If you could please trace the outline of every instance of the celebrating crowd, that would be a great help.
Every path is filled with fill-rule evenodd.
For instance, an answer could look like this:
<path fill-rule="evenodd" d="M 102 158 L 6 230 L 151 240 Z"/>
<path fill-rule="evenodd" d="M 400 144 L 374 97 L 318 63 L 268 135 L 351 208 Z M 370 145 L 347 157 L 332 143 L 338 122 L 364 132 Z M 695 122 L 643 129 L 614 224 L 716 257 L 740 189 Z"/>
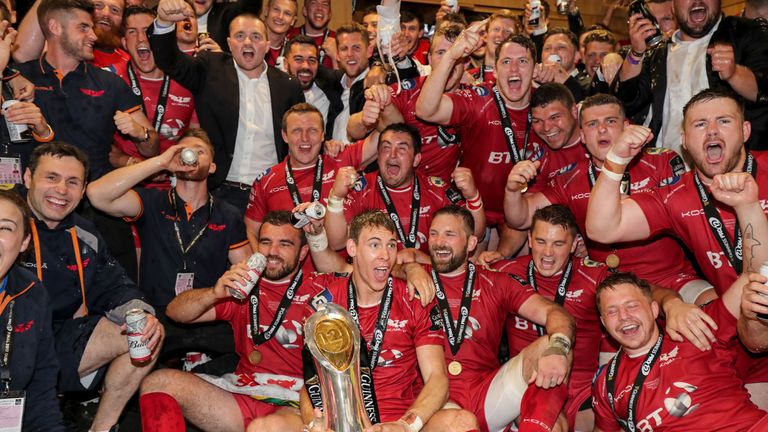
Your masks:
<path fill-rule="evenodd" d="M 127 431 L 224 431 L 329 432 L 328 389 L 305 341 L 305 322 L 331 302 L 349 312 L 360 338 L 361 425 L 369 432 L 468 431 L 768 431 L 768 155 L 768 0 L 747 0 L 742 16 L 725 16 L 719 0 L 636 0 L 629 5 L 623 42 L 608 26 L 625 1 L 610 2 L 603 22 L 585 28 L 577 0 L 531 1 L 520 11 L 501 9 L 489 15 L 466 12 L 453 1 L 441 1 L 427 38 L 425 18 L 390 0 L 357 14 L 360 20 L 330 29 L 331 0 L 160 1 L 152 7 L 140 0 L 37 0 L 22 18 L 9 0 L 0 2 L 0 67 L 3 71 L 0 172 L 0 429 L 11 431 Z M 569 28 L 553 27 L 550 14 L 566 15 Z M 95 412 L 82 418 L 82 398 L 94 400 Z"/>

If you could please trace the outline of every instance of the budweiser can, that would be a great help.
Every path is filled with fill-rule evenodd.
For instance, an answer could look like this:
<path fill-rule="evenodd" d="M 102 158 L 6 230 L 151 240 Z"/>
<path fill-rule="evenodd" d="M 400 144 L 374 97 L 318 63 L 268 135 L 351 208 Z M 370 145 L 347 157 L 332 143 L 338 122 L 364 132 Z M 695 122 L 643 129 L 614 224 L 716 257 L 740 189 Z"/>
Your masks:
<path fill-rule="evenodd" d="M 181 151 L 180 158 L 183 164 L 191 166 L 196 164 L 198 159 L 197 153 L 194 149 L 186 148 Z"/>
<path fill-rule="evenodd" d="M 641 14 L 645 18 L 651 21 L 652 24 L 655 28 L 655 32 L 644 39 L 648 48 L 654 47 L 660 43 L 663 39 L 663 34 L 655 17 L 647 6 L 644 0 L 635 0 L 630 5 L 628 11 L 628 16 L 631 16 L 635 14 Z"/>
<path fill-rule="evenodd" d="M 458 0 L 446 0 L 446 6 L 448 6 L 451 10 L 453 12 L 458 12 L 459 9 Z"/>
<path fill-rule="evenodd" d="M 151 350 L 147 347 L 148 340 L 141 341 L 147 321 L 146 313 L 140 309 L 132 309 L 126 312 L 125 320 L 129 351 L 129 356 L 134 363 L 142 363 L 148 361 L 151 356 Z"/>
<path fill-rule="evenodd" d="M 556 4 L 557 6 L 557 10 L 560 15 L 567 15 L 568 11 L 568 0 L 557 0 Z"/>
<path fill-rule="evenodd" d="M 244 285 L 236 282 L 236 287 L 230 287 L 229 290 L 231 296 L 237 299 L 243 299 L 248 296 L 255 285 L 266 266 L 266 257 L 257 251 L 256 253 L 252 254 L 247 261 L 247 265 L 249 268 L 249 273 L 250 281 L 246 281 Z"/>
<path fill-rule="evenodd" d="M 198 46 L 202 45 L 205 39 L 210 38 L 210 34 L 207 32 L 199 32 L 197 36 L 197 46 Z"/>
<path fill-rule="evenodd" d="M 292 224 L 295 228 L 300 229 L 310 223 L 309 218 L 317 219 L 321 219 L 324 217 L 326 210 L 324 206 L 318 202 L 314 202 L 303 211 L 296 212 L 292 213 L 291 220 Z"/>
<path fill-rule="evenodd" d="M 22 134 L 28 130 L 28 126 L 22 123 L 20 124 L 10 122 L 6 118 L 6 124 L 9 135 L 10 141 L 15 142 L 25 141 L 27 137 L 23 137 Z M 15 104 L 19 102 L 18 100 L 7 100 L 2 103 L 2 107 L 3 115 L 7 115 L 7 111 L 10 106 Z"/>
<path fill-rule="evenodd" d="M 764 276 L 768 278 L 768 261 L 761 266 L 759 273 Z M 768 321 L 768 314 L 760 313 L 758 313 L 757 316 L 760 320 L 764 321 Z M 765 284 L 768 285 L 768 282 Z M 761 295 L 765 295 L 761 293 Z"/>

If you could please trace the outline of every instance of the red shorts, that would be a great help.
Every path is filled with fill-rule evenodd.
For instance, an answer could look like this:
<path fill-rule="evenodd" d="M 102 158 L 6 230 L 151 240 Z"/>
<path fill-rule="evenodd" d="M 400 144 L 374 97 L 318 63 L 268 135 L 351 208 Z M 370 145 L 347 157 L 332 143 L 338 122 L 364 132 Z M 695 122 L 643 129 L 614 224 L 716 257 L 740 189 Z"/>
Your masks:
<path fill-rule="evenodd" d="M 265 417 L 278 411 L 281 407 L 276 405 L 270 404 L 253 398 L 247 395 L 239 394 L 232 394 L 240 409 L 243 419 L 243 424 L 245 429 L 254 419 L 261 417 Z"/>
<path fill-rule="evenodd" d="M 480 430 L 488 430 L 485 413 L 485 403 L 491 383 L 500 369 L 484 374 L 478 374 L 473 381 L 464 381 L 469 384 L 461 394 L 450 394 L 450 399 L 453 400 L 464 409 L 473 413 L 476 417 L 480 426 Z"/>
<path fill-rule="evenodd" d="M 701 279 L 694 273 L 674 273 L 674 274 L 654 276 L 653 280 L 648 280 L 656 285 L 676 291 L 680 291 L 681 288 L 692 280 Z"/>
<path fill-rule="evenodd" d="M 584 385 L 579 385 L 580 388 L 576 388 L 569 384 L 568 397 L 564 409 L 569 425 L 569 430 L 575 430 L 575 422 L 578 411 L 585 401 L 591 398 L 591 383 Z"/>

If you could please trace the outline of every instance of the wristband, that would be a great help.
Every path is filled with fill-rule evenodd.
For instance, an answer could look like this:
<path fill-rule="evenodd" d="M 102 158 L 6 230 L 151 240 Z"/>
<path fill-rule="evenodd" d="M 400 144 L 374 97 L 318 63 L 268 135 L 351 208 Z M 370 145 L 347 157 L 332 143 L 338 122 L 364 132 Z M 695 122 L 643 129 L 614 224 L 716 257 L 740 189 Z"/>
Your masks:
<path fill-rule="evenodd" d="M 410 423 L 403 418 L 398 420 L 402 422 L 407 425 L 408 429 L 412 432 L 420 432 L 424 425 L 422 419 L 417 415 L 412 413 L 406 415 L 410 418 L 413 418 L 413 421 Z"/>
<path fill-rule="evenodd" d="M 336 197 L 332 195 L 329 195 L 327 204 L 326 208 L 328 212 L 333 213 L 343 213 L 344 209 L 344 199 Z"/>
<path fill-rule="evenodd" d="M 612 180 L 619 182 L 621 182 L 623 178 L 623 174 L 620 174 L 609 170 L 604 166 L 601 171 L 602 175 Z"/>
<path fill-rule="evenodd" d="M 562 350 L 567 356 L 570 351 L 571 347 L 571 342 L 568 337 L 561 333 L 554 333 L 549 337 L 548 348 L 554 348 Z"/>
<path fill-rule="evenodd" d="M 635 49 L 630 49 L 630 55 L 634 57 L 642 60 L 643 59 L 645 55 L 645 51 L 641 52 L 633 50 Z"/>
<path fill-rule="evenodd" d="M 607 160 L 619 165 L 627 165 L 632 161 L 634 157 L 633 156 L 627 157 L 622 157 L 613 152 L 613 149 L 610 149 L 606 156 L 606 160 Z"/>
<path fill-rule="evenodd" d="M 317 252 L 325 251 L 328 247 L 328 241 L 327 236 L 324 229 L 322 233 L 316 234 L 305 234 L 310 251 Z"/>
<path fill-rule="evenodd" d="M 483 206 L 483 202 L 481 196 L 478 191 L 478 193 L 474 198 L 466 200 L 466 208 L 471 211 L 478 210 L 482 208 Z"/>
<path fill-rule="evenodd" d="M 41 136 L 37 134 L 33 129 L 32 134 L 32 135 L 35 140 L 35 141 L 42 142 L 47 142 L 52 141 L 54 137 L 54 133 L 50 125 L 51 124 L 46 123 L 47 130 L 47 134 L 45 136 Z"/>

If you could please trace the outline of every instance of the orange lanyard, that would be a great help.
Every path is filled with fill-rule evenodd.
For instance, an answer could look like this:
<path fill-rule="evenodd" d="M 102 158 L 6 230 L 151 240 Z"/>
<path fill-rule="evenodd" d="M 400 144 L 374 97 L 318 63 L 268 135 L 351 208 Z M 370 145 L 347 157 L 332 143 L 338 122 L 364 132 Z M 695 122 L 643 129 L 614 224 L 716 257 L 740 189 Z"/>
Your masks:
<path fill-rule="evenodd" d="M 87 316 L 88 312 L 86 303 L 82 261 L 79 249 L 79 242 L 76 233 L 75 227 L 70 228 L 71 239 L 77 266 L 81 290 L 82 304 L 74 316 Z M 38 280 L 43 281 L 42 268 L 41 251 L 39 237 L 34 219 L 30 219 L 30 223 L 35 251 L 35 256 Z M 82 310 L 82 314 L 78 312 Z"/>

